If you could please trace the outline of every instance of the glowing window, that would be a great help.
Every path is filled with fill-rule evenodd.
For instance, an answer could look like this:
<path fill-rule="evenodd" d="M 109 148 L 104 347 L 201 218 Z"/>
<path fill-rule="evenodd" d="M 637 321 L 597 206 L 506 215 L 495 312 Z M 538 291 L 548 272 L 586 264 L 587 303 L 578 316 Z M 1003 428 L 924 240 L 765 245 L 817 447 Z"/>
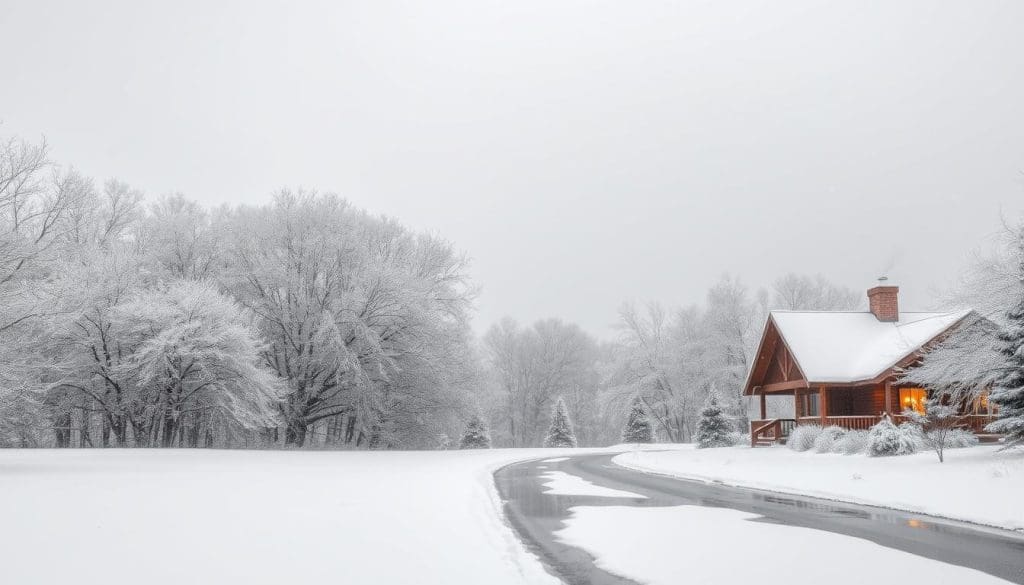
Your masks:
<path fill-rule="evenodd" d="M 921 388 L 901 388 L 899 391 L 899 399 L 902 410 L 913 410 L 920 413 L 924 413 L 927 399 L 927 394 L 925 390 Z"/>

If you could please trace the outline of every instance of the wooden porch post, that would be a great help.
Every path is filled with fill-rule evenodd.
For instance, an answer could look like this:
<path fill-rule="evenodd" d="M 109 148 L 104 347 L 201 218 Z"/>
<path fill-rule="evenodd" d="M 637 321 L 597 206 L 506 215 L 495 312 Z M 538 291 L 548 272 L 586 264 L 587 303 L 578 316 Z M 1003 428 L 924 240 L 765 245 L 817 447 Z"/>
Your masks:
<path fill-rule="evenodd" d="M 826 387 L 822 384 L 819 388 L 819 407 L 821 423 L 822 427 L 826 425 L 827 413 L 828 411 Z"/>
<path fill-rule="evenodd" d="M 884 384 L 884 398 L 885 402 L 883 410 L 883 413 L 889 413 L 891 406 L 891 380 L 886 380 Z"/>
<path fill-rule="evenodd" d="M 766 420 L 766 395 L 763 388 L 760 395 L 760 416 L 761 420 Z"/>

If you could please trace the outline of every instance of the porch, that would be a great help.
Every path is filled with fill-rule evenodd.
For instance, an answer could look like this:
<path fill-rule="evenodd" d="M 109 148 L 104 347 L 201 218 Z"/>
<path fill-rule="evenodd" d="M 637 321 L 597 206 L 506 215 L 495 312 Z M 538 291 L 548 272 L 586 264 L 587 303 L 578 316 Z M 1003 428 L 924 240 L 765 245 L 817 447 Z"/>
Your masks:
<path fill-rule="evenodd" d="M 848 430 L 868 430 L 882 420 L 882 416 L 813 416 L 794 419 L 786 418 L 754 420 L 750 421 L 751 447 L 766 446 L 777 443 L 784 443 L 796 426 L 805 425 L 836 426 Z M 959 417 L 958 427 L 968 430 L 976 434 L 981 442 L 993 442 L 998 439 L 997 435 L 987 434 L 983 429 L 997 418 L 995 414 L 964 414 Z M 893 415 L 889 418 L 897 425 L 905 421 L 906 417 L 902 415 Z"/>
<path fill-rule="evenodd" d="M 847 430 L 868 430 L 882 420 L 884 413 L 895 413 L 910 410 L 923 411 L 928 394 L 923 388 L 907 387 L 894 387 L 889 381 L 865 385 L 820 385 L 816 388 L 798 388 L 786 389 L 773 394 L 793 395 L 795 417 L 771 419 L 766 416 L 766 392 L 759 393 L 761 418 L 750 422 L 751 446 L 762 446 L 785 442 L 792 430 L 801 425 L 837 426 Z M 987 396 L 983 396 L 974 401 L 960 404 L 958 426 L 974 433 L 984 442 L 994 440 L 997 436 L 985 433 L 984 428 L 996 418 L 987 401 Z M 906 417 L 900 414 L 889 414 L 890 418 L 896 425 L 905 422 Z"/>

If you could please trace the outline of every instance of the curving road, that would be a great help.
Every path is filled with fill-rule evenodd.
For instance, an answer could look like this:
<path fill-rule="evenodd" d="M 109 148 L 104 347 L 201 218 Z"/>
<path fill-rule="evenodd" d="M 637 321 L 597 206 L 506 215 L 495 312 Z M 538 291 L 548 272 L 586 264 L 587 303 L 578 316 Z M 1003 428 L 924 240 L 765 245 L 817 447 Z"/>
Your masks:
<path fill-rule="evenodd" d="M 734 509 L 762 516 L 762 521 L 822 530 L 869 540 L 881 545 L 949 563 L 976 569 L 1013 582 L 1024 584 L 1024 535 L 911 513 L 805 497 L 682 480 L 639 472 L 615 465 L 610 461 L 616 454 L 575 455 L 563 461 L 546 463 L 536 460 L 509 465 L 495 472 L 495 481 L 504 503 L 507 518 L 527 546 L 539 556 L 551 572 L 571 585 L 627 584 L 633 582 L 603 571 L 595 566 L 592 557 L 583 550 L 565 545 L 554 537 L 573 506 L 631 505 L 646 506 L 696 505 Z M 554 470 L 566 472 L 601 486 L 641 494 L 648 499 L 635 499 L 552 495 L 544 493 L 542 474 Z"/>

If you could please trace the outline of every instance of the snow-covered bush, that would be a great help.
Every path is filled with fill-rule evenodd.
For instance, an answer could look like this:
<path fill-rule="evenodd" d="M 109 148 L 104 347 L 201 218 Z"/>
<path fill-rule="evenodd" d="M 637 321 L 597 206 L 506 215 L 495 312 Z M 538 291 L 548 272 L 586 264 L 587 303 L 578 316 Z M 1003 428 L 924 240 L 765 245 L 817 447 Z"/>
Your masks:
<path fill-rule="evenodd" d="M 795 451 L 802 452 L 814 448 L 816 440 L 823 430 L 822 426 L 816 425 L 798 425 L 791 433 L 786 443 L 789 448 Z"/>
<path fill-rule="evenodd" d="M 724 447 L 733 445 L 729 436 L 733 431 L 731 424 L 719 406 L 716 397 L 713 392 L 709 397 L 701 414 L 701 418 L 699 422 L 696 437 L 698 448 L 705 448 Z"/>
<path fill-rule="evenodd" d="M 867 449 L 869 442 L 869 431 L 859 430 L 851 430 L 846 432 L 832 443 L 832 452 L 846 455 L 850 455 L 864 453 Z"/>
<path fill-rule="evenodd" d="M 913 454 L 916 450 L 916 439 L 908 429 L 902 429 L 893 424 L 887 415 L 869 431 L 869 439 L 867 452 L 869 456 L 889 456 Z"/>
<path fill-rule="evenodd" d="M 750 435 L 738 432 L 733 432 L 728 434 L 728 440 L 731 446 L 750 445 L 751 440 Z"/>
<path fill-rule="evenodd" d="M 914 445 L 914 452 L 920 451 L 926 449 L 928 446 L 925 435 L 920 426 L 909 422 L 904 422 L 897 426 L 898 430 Z"/>
<path fill-rule="evenodd" d="M 925 412 L 921 414 L 910 410 L 904 413 L 907 418 L 907 422 L 900 426 L 912 431 L 912 436 L 918 445 L 919 449 L 932 449 L 937 455 L 940 463 L 944 461 L 944 450 L 955 442 L 967 444 L 973 440 L 963 437 L 962 430 L 958 428 L 960 424 L 961 418 L 954 407 L 942 404 L 943 396 L 934 396 L 927 402 Z M 955 439 L 950 436 L 954 433 L 958 433 Z"/>
<path fill-rule="evenodd" d="M 835 442 L 844 435 L 846 431 L 842 427 L 831 425 L 821 430 L 820 434 L 815 438 L 813 447 L 816 452 L 821 453 L 831 453 Z"/>
<path fill-rule="evenodd" d="M 976 446 L 979 442 L 978 438 L 973 432 L 962 429 L 954 429 L 945 434 L 944 441 L 944 448 L 963 448 Z"/>

